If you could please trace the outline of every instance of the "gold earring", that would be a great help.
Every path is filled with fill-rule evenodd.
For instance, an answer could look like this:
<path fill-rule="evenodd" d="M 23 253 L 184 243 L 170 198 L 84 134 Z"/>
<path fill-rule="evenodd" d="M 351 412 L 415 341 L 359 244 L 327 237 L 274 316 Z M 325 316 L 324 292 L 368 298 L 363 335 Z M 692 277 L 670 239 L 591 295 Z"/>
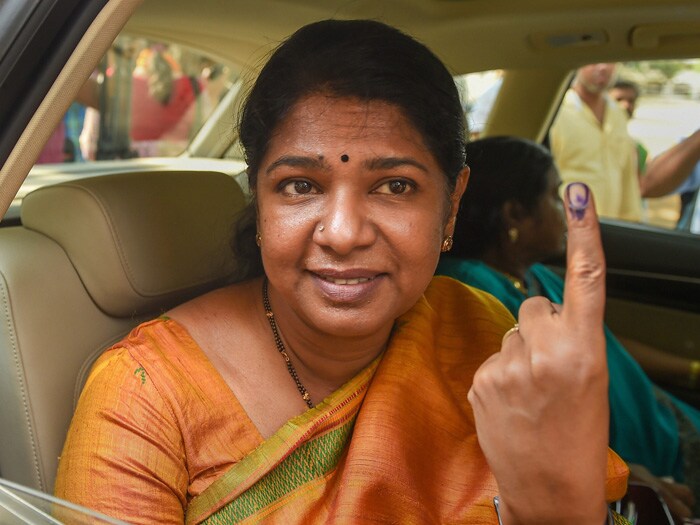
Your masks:
<path fill-rule="evenodd" d="M 261 245 L 262 238 L 259 232 L 257 234 L 256 232 L 255 241 L 257 246 L 260 247 Z"/>
<path fill-rule="evenodd" d="M 508 235 L 511 243 L 516 243 L 519 237 L 519 231 L 516 227 L 511 227 L 508 231 Z"/>
<path fill-rule="evenodd" d="M 448 252 L 452 249 L 453 243 L 453 238 L 451 235 L 447 235 L 443 240 L 441 246 L 441 252 Z"/>

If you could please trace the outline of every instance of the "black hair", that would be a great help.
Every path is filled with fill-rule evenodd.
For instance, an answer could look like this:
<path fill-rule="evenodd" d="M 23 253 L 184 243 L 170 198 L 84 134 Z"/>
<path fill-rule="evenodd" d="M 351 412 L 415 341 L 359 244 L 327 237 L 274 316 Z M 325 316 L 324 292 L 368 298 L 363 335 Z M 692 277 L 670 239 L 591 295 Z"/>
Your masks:
<path fill-rule="evenodd" d="M 295 104 L 304 97 L 315 94 L 354 98 L 364 101 L 383 101 L 397 106 L 420 134 L 444 173 L 448 193 L 454 189 L 457 176 L 465 164 L 466 122 L 457 90 L 452 77 L 444 65 L 426 46 L 391 26 L 372 20 L 324 20 L 302 27 L 277 48 L 262 69 L 248 96 L 241 114 L 239 136 L 244 150 L 250 188 L 253 192 L 253 202 L 240 220 L 234 246 L 238 256 L 249 259 L 257 256 L 249 273 L 263 273 L 258 251 L 254 246 L 256 205 L 254 198 L 258 169 L 274 131 Z"/>
<path fill-rule="evenodd" d="M 618 79 L 611 88 L 614 89 L 628 89 L 634 91 L 636 97 L 639 97 L 640 93 L 640 90 L 637 84 L 631 81 L 626 80 L 622 79 Z"/>
<path fill-rule="evenodd" d="M 464 258 L 479 258 L 487 249 L 500 242 L 505 228 L 503 217 L 503 205 L 509 201 L 516 201 L 527 211 L 534 210 L 539 199 L 547 189 L 547 174 L 554 165 L 552 155 L 544 146 L 522 138 L 502 136 L 477 139 L 466 146 L 467 162 L 471 170 L 468 186 L 462 199 L 457 217 L 452 251 L 446 255 Z"/>

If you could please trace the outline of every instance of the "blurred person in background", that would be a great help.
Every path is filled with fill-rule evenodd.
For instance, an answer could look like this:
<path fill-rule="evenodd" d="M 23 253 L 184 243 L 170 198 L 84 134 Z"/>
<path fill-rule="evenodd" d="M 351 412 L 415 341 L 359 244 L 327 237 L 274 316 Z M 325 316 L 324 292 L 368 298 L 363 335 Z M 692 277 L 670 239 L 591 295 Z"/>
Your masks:
<path fill-rule="evenodd" d="M 572 85 L 568 91 L 550 131 L 550 145 L 564 184 L 579 180 L 586 183 L 592 189 L 601 216 L 639 222 L 642 214 L 642 204 L 638 178 L 637 156 L 635 143 L 627 131 L 628 115 L 606 94 L 615 76 L 616 65 L 612 63 L 599 63 L 584 66 L 578 69 Z"/>
<path fill-rule="evenodd" d="M 633 82 L 621 79 L 617 79 L 609 91 L 609 96 L 619 104 L 626 112 L 630 120 L 634 117 L 637 101 L 640 95 L 639 87 Z M 636 141 L 637 157 L 638 173 L 640 177 L 645 173 L 646 164 L 648 157 L 648 151 L 640 141 Z"/>
<path fill-rule="evenodd" d="M 521 306 L 528 297 L 543 296 L 558 304 L 564 303 L 564 280 L 540 262 L 561 255 L 565 248 L 566 226 L 563 205 L 559 195 L 560 178 L 550 153 L 539 144 L 515 137 L 489 137 L 467 144 L 467 162 L 471 169 L 470 182 L 463 198 L 457 218 L 452 252 L 442 253 L 436 274 L 449 276 L 490 293 L 500 300 L 517 319 Z M 630 339 L 618 339 L 606 326 L 605 333 L 610 381 L 610 445 L 630 466 L 632 479 L 652 485 L 661 493 L 676 517 L 685 518 L 691 515 L 696 495 L 700 497 L 700 412 L 657 387 L 650 378 L 686 386 L 699 386 L 700 362 L 672 355 Z M 668 482 L 667 476 L 679 482 Z"/>

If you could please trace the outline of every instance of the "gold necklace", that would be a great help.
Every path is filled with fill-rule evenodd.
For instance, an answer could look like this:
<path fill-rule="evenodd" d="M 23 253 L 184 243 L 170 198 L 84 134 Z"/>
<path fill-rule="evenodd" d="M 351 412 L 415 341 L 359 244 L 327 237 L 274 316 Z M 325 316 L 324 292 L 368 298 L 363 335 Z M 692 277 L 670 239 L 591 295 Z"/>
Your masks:
<path fill-rule="evenodd" d="M 309 394 L 307 390 L 301 382 L 288 354 L 285 346 L 280 336 L 274 316 L 270 304 L 268 294 L 268 282 L 266 277 L 263 281 L 263 303 L 267 318 L 271 328 L 277 349 L 284 359 L 289 373 L 296 385 L 298 390 L 309 409 L 314 407 Z"/>

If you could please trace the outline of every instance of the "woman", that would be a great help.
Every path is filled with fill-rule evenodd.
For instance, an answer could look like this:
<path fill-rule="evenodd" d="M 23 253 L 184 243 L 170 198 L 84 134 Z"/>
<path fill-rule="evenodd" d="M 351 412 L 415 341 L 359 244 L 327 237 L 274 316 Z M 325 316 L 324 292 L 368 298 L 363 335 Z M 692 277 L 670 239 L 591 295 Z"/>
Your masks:
<path fill-rule="evenodd" d="M 552 316 L 553 304 L 535 299 L 516 330 L 512 316 L 492 298 L 448 279 L 432 279 L 441 250 L 449 250 L 456 212 L 469 175 L 464 156 L 465 126 L 457 91 L 447 70 L 427 48 L 391 27 L 372 21 L 322 21 L 302 28 L 272 54 L 248 96 L 239 127 L 254 199 L 238 235 L 238 252 L 250 254 L 249 279 L 201 296 L 142 326 L 100 358 L 85 387 L 60 461 L 56 494 L 134 523 L 268 522 L 283 523 L 499 523 L 492 499 L 498 494 L 503 523 L 605 522 L 607 501 L 623 495 L 628 469 L 607 448 L 607 386 L 602 329 L 603 261 L 594 207 L 583 186 L 571 187 L 571 259 L 592 269 L 592 275 L 572 274 L 569 306 Z M 581 365 L 573 380 L 567 370 L 573 353 Z M 580 415 L 573 425 L 567 419 L 572 410 Z"/>
<path fill-rule="evenodd" d="M 453 250 L 441 258 L 437 273 L 450 276 L 496 295 L 515 317 L 527 296 L 544 296 L 556 303 L 561 303 L 564 295 L 563 279 L 538 262 L 561 254 L 564 250 L 566 226 L 563 204 L 559 196 L 560 178 L 549 150 L 533 142 L 513 137 L 491 137 L 470 143 L 467 147 L 467 156 L 471 171 L 469 188 L 464 197 L 456 227 Z M 659 477 L 670 476 L 678 480 L 685 480 L 697 489 L 700 413 L 654 386 L 642 369 L 606 327 L 607 358 L 610 371 L 610 446 L 627 461 L 634 464 L 632 474 L 656 485 L 663 493 L 677 516 L 689 517 L 693 498 L 687 487 L 652 478 L 648 471 Z M 691 365 L 689 360 L 667 356 L 664 360 L 672 365 L 665 375 L 672 376 L 674 366 L 687 374 Z M 658 352 L 646 347 L 645 356 Z"/>

